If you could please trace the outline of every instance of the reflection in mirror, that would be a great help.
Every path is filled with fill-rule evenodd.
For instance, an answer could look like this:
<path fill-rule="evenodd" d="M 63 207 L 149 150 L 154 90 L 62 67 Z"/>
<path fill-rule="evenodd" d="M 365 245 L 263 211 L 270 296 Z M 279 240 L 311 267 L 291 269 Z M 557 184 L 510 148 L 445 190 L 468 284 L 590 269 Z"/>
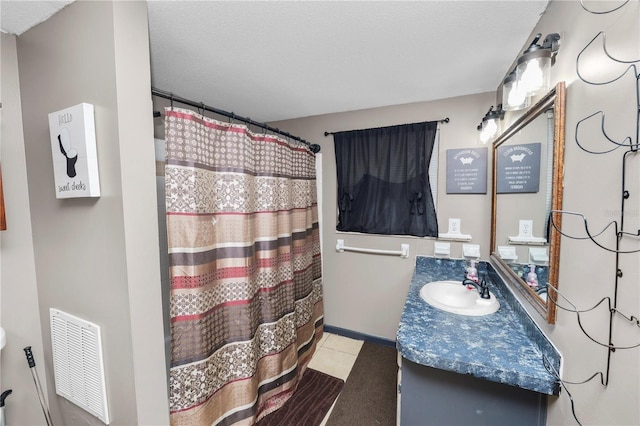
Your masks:
<path fill-rule="evenodd" d="M 501 219 L 496 224 L 496 240 L 498 255 L 544 300 L 546 296 L 548 269 L 548 243 L 546 234 L 547 220 L 550 212 L 552 169 L 554 111 L 552 105 L 548 110 L 541 113 L 497 148 L 496 166 L 497 170 L 496 195 L 496 216 Z"/>
<path fill-rule="evenodd" d="M 492 259 L 496 267 L 501 270 L 511 284 L 517 288 L 550 323 L 555 323 L 555 306 L 550 299 L 554 300 L 558 274 L 560 234 L 549 222 L 550 212 L 562 208 L 562 184 L 564 140 L 564 113 L 565 85 L 561 82 L 522 116 L 497 139 L 493 146 L 493 189 L 491 247 L 493 252 Z"/>

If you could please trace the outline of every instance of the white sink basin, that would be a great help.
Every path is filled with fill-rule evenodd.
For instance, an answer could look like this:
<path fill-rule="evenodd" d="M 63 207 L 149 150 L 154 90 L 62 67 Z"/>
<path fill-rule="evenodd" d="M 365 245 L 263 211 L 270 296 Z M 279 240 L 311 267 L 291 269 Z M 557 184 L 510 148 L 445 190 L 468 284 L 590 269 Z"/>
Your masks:
<path fill-rule="evenodd" d="M 439 309 L 452 313 L 470 316 L 481 316 L 491 314 L 497 311 L 500 305 L 492 293 L 489 299 L 482 299 L 475 288 L 470 290 L 459 281 L 438 281 L 425 284 L 420 291 L 420 295 L 422 299 L 431 305 Z"/>

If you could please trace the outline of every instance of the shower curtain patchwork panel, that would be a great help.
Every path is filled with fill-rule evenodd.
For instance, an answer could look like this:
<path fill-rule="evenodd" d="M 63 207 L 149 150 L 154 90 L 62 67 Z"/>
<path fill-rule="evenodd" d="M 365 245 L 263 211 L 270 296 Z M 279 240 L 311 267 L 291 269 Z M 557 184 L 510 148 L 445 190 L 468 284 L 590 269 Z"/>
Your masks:
<path fill-rule="evenodd" d="M 283 405 L 295 389 L 322 334 L 323 310 L 320 249 L 314 155 L 304 146 L 297 146 L 276 136 L 252 133 L 246 126 L 220 122 L 183 109 L 167 108 L 165 112 L 166 163 L 165 167 L 167 222 L 171 284 L 170 304 L 172 356 L 170 374 L 170 401 L 171 423 L 177 425 L 249 425 Z"/>

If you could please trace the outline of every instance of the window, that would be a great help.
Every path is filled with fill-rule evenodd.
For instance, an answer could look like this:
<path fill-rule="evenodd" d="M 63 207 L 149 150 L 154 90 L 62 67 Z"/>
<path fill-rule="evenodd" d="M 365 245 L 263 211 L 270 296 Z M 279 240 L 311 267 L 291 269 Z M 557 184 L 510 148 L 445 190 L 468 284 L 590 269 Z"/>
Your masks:
<path fill-rule="evenodd" d="M 338 187 L 338 221 L 337 230 L 390 235 L 437 236 L 438 230 L 434 199 L 431 191 L 429 171 L 436 138 L 437 122 L 418 123 L 334 133 Z"/>

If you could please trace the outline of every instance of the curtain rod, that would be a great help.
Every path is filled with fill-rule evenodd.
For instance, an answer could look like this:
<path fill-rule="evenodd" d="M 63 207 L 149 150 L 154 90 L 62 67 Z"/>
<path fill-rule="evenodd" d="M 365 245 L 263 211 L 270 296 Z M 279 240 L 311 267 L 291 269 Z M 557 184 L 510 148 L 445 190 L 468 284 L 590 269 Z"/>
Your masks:
<path fill-rule="evenodd" d="M 451 118 L 447 117 L 446 118 L 438 120 L 436 121 L 439 123 L 449 123 Z M 325 137 L 332 135 L 339 132 L 329 132 L 325 131 L 324 134 Z"/>
<path fill-rule="evenodd" d="M 151 91 L 152 95 L 171 100 L 172 107 L 174 101 L 183 104 L 187 105 L 237 120 L 241 121 L 247 124 L 253 125 L 297 141 L 309 147 L 309 148 L 314 154 L 320 152 L 320 146 L 316 144 L 312 144 L 304 139 L 268 125 L 262 122 L 258 122 L 247 117 L 239 116 L 232 112 L 228 112 L 214 107 L 208 106 L 203 103 L 198 103 L 182 97 L 174 95 L 173 93 L 154 88 L 152 86 Z M 159 113 L 154 112 L 154 116 L 159 116 Z"/>

